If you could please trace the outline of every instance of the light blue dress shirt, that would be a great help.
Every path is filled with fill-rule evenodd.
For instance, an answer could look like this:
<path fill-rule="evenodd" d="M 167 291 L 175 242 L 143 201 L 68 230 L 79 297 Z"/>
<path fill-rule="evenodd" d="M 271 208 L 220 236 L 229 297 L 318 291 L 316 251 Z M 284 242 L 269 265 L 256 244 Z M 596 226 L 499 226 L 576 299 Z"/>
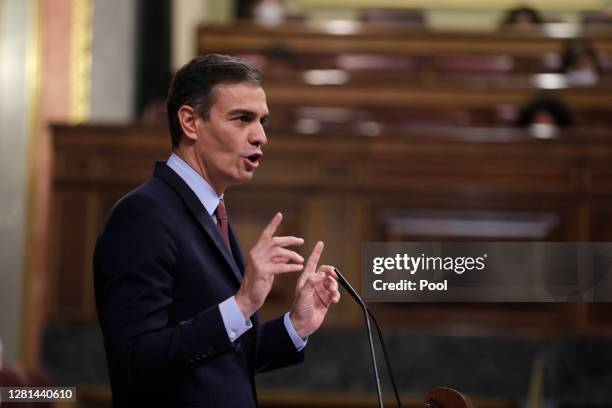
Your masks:
<path fill-rule="evenodd" d="M 167 161 L 167 165 L 179 175 L 196 195 L 211 217 L 214 223 L 218 223 L 214 213 L 219 203 L 223 196 L 219 197 L 211 186 L 199 174 L 177 155 L 172 153 Z M 243 334 L 252 327 L 252 322 L 244 317 L 236 302 L 235 297 L 233 296 L 219 304 L 220 312 L 229 338 L 232 342 L 235 341 Z M 306 346 L 307 339 L 302 339 L 295 330 L 289 318 L 289 313 L 284 314 L 284 325 L 293 343 L 299 352 Z"/>

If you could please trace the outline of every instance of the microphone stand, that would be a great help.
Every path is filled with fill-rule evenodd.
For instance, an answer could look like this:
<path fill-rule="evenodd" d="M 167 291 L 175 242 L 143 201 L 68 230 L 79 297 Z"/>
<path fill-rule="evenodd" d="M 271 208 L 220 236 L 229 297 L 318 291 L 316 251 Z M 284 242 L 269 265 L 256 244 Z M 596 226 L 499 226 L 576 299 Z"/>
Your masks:
<path fill-rule="evenodd" d="M 371 317 L 375 324 L 390 378 L 394 392 L 398 408 L 401 408 L 401 404 L 398 391 L 389 360 L 387 351 L 379 324 L 364 302 L 359 295 L 337 268 L 333 267 L 337 276 L 337 280 L 341 285 L 362 308 L 364 313 L 366 324 L 371 355 L 372 366 L 376 382 L 379 408 L 384 408 L 380 383 L 372 337 L 370 318 Z"/>

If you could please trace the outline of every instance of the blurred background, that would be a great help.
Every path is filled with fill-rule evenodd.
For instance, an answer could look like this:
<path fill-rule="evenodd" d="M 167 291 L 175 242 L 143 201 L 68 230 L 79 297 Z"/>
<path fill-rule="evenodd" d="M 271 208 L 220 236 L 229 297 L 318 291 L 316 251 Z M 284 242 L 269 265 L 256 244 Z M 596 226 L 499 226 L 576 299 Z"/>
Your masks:
<path fill-rule="evenodd" d="M 323 262 L 335 265 L 360 289 L 360 244 L 369 241 L 612 241 L 612 3 L 608 0 L 534 0 L 522 2 L 499 0 L 326 0 L 0 0 L 0 341 L 0 384 L 77 386 L 80 407 L 109 407 L 110 395 L 102 340 L 97 323 L 93 296 L 91 258 L 96 237 L 109 209 L 121 196 L 151 176 L 154 160 L 168 158 L 170 151 L 164 100 L 172 72 L 194 56 L 214 52 L 243 57 L 262 68 L 271 116 L 266 154 L 253 182 L 227 192 L 229 214 L 246 250 L 276 210 L 285 214 L 281 233 L 303 236 L 311 246 L 318 238 L 327 242 Z M 437 385 L 452 386 L 471 396 L 478 407 L 612 407 L 612 308 L 609 304 L 567 303 L 379 303 L 371 306 L 382 325 L 404 406 L 423 406 L 424 392 Z M 346 295 L 317 334 L 309 339 L 306 362 L 301 366 L 257 377 L 262 407 L 375 407 L 376 401 L 361 313 Z M 269 318 L 289 309 L 295 278 L 278 279 L 262 313 Z M 392 406 L 390 386 L 385 372 L 382 385 Z"/>

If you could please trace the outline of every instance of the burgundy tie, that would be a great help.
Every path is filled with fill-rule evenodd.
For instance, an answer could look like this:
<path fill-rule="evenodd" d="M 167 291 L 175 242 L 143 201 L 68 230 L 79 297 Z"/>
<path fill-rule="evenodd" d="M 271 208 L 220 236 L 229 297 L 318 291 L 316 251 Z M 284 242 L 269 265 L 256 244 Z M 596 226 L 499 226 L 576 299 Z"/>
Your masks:
<path fill-rule="evenodd" d="M 217 220 L 217 226 L 231 254 L 231 249 L 229 241 L 228 228 L 228 218 L 225 206 L 223 200 L 220 200 L 215 212 Z"/>

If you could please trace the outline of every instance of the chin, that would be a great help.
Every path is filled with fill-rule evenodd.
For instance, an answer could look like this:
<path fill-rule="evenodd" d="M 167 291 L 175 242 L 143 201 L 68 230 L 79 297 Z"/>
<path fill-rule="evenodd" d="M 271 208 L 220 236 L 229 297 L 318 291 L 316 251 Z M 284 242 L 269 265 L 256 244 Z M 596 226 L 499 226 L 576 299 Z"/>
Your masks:
<path fill-rule="evenodd" d="M 243 184 L 247 182 L 251 181 L 254 175 L 254 171 L 252 172 L 243 171 L 240 175 L 233 179 L 232 185 L 236 185 Z"/>

